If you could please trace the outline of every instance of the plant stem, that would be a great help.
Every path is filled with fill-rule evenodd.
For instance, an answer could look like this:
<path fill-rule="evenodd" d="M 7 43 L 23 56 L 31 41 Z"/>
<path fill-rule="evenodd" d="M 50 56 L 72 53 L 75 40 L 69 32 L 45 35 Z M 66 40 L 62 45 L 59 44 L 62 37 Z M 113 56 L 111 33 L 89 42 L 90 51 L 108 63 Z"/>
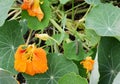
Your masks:
<path fill-rule="evenodd" d="M 72 0 L 72 21 L 74 21 L 74 0 Z"/>
<path fill-rule="evenodd" d="M 86 2 L 84 2 L 78 5 L 73 7 L 73 9 L 78 8 L 78 7 L 86 4 Z M 64 13 L 67 13 L 71 11 L 72 9 L 72 8 L 68 10 Z"/>
<path fill-rule="evenodd" d="M 30 30 L 30 32 L 26 42 L 26 45 L 28 45 L 31 35 L 33 30 Z"/>
<path fill-rule="evenodd" d="M 91 4 L 84 16 L 80 19 L 75 28 L 76 30 L 79 25 L 81 21 L 82 23 L 84 21 L 86 16 L 89 12 L 92 6 Z"/>
<path fill-rule="evenodd" d="M 50 21 L 58 30 L 58 31 L 62 33 L 63 31 L 61 27 L 52 19 L 50 19 Z"/>

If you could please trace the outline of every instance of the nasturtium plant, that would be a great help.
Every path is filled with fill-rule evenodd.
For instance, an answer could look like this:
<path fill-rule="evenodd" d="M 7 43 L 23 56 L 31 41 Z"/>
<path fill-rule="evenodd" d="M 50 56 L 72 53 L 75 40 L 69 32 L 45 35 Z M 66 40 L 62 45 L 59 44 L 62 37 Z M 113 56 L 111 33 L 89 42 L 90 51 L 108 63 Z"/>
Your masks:
<path fill-rule="evenodd" d="M 86 17 L 86 21 L 85 22 L 86 28 L 89 28 L 95 30 L 97 33 L 98 34 L 101 36 L 120 36 L 119 28 L 119 24 L 120 18 L 119 20 L 120 16 L 120 10 L 119 8 L 114 6 L 111 4 L 100 4 L 98 5 L 93 7 L 89 13 Z"/>
<path fill-rule="evenodd" d="M 120 49 L 120 25 L 119 27 L 120 19 L 120 4 L 118 0 L 10 0 L 0 0 L 0 60 L 0 84 L 115 84 L 119 84 L 120 68 L 120 57 L 119 53 Z"/>

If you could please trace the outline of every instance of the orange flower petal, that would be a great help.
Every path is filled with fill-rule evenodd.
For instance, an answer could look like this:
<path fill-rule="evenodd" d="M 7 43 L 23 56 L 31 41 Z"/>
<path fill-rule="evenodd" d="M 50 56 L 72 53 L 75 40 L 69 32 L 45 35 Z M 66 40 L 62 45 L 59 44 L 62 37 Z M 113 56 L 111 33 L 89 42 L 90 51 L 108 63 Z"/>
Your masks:
<path fill-rule="evenodd" d="M 87 71 L 87 73 L 93 69 L 94 61 L 94 59 L 93 61 L 91 57 L 86 57 L 86 59 L 79 63 L 82 64 L 83 64 L 83 66 Z"/>
<path fill-rule="evenodd" d="M 40 7 L 40 3 L 39 5 L 40 1 L 38 0 L 34 0 L 34 2 L 32 6 L 32 10 L 34 14 L 35 13 L 36 16 L 39 20 L 40 21 L 43 19 L 44 15 Z"/>
<path fill-rule="evenodd" d="M 33 68 L 32 62 L 27 62 L 26 71 L 24 72 L 32 76 L 35 75 L 35 72 Z"/>
<path fill-rule="evenodd" d="M 30 16 L 36 16 L 40 22 L 43 18 L 44 16 L 44 14 L 41 9 L 40 6 L 40 1 L 38 0 L 24 0 L 22 6 L 21 4 L 21 8 L 24 10 L 28 10 L 27 11 Z"/>
<path fill-rule="evenodd" d="M 14 64 L 15 64 L 14 67 L 18 72 L 25 72 L 26 68 L 26 62 L 21 61 L 23 60 L 17 60 L 19 61 L 15 61 Z"/>
<path fill-rule="evenodd" d="M 32 4 L 33 4 L 33 0 L 23 0 L 23 5 L 22 3 L 21 7 L 23 10 L 28 9 L 30 9 Z"/>

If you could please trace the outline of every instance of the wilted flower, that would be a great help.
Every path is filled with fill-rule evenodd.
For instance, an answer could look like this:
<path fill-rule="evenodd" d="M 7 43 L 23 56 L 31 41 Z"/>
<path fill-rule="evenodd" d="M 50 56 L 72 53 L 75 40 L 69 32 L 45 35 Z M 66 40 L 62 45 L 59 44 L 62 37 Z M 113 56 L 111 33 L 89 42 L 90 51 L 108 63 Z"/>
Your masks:
<path fill-rule="evenodd" d="M 83 64 L 83 66 L 87 71 L 87 73 L 93 69 L 94 61 L 93 59 L 92 61 L 92 58 L 88 56 L 87 58 L 86 56 L 86 59 L 79 63 L 82 64 Z"/>
<path fill-rule="evenodd" d="M 36 37 L 42 40 L 46 40 L 45 41 L 49 39 L 51 37 L 47 34 L 35 34 L 35 38 Z"/>
<path fill-rule="evenodd" d="M 44 16 L 44 15 L 40 7 L 40 0 L 23 0 L 23 5 L 22 3 L 21 7 L 23 10 L 27 10 L 29 15 L 32 16 L 36 16 L 40 22 L 43 18 Z"/>
<path fill-rule="evenodd" d="M 15 54 L 15 58 L 14 65 L 15 70 L 17 70 L 19 72 L 23 72 L 30 75 L 34 75 L 39 73 L 43 73 L 47 71 L 48 68 L 47 63 L 46 53 L 44 49 L 40 48 L 37 48 L 34 44 L 32 45 L 27 45 L 29 46 L 24 45 L 20 45 L 17 50 Z"/>

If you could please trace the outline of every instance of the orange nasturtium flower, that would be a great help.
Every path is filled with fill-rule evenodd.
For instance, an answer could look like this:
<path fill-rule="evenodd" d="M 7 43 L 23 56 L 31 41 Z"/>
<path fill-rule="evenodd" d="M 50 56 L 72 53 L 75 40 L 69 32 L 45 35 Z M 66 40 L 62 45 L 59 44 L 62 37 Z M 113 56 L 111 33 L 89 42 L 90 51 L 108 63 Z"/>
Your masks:
<path fill-rule="evenodd" d="M 94 61 L 93 59 L 92 61 L 92 58 L 88 56 L 89 57 L 85 57 L 87 58 L 79 63 L 84 65 L 83 66 L 87 71 L 87 73 L 93 69 Z"/>
<path fill-rule="evenodd" d="M 22 3 L 21 7 L 23 10 L 27 10 L 29 15 L 32 16 L 36 16 L 40 22 L 43 18 L 44 16 L 44 14 L 41 9 L 40 6 L 40 0 L 23 0 L 23 5 Z"/>
<path fill-rule="evenodd" d="M 43 73 L 47 71 L 48 69 L 47 62 L 46 53 L 44 49 L 40 48 L 37 48 L 34 44 L 32 45 L 27 45 L 29 46 L 24 45 L 20 45 L 17 50 L 15 54 L 15 58 L 14 65 L 15 70 L 19 71 L 17 72 L 22 72 L 33 76 L 34 75 L 39 73 Z"/>

